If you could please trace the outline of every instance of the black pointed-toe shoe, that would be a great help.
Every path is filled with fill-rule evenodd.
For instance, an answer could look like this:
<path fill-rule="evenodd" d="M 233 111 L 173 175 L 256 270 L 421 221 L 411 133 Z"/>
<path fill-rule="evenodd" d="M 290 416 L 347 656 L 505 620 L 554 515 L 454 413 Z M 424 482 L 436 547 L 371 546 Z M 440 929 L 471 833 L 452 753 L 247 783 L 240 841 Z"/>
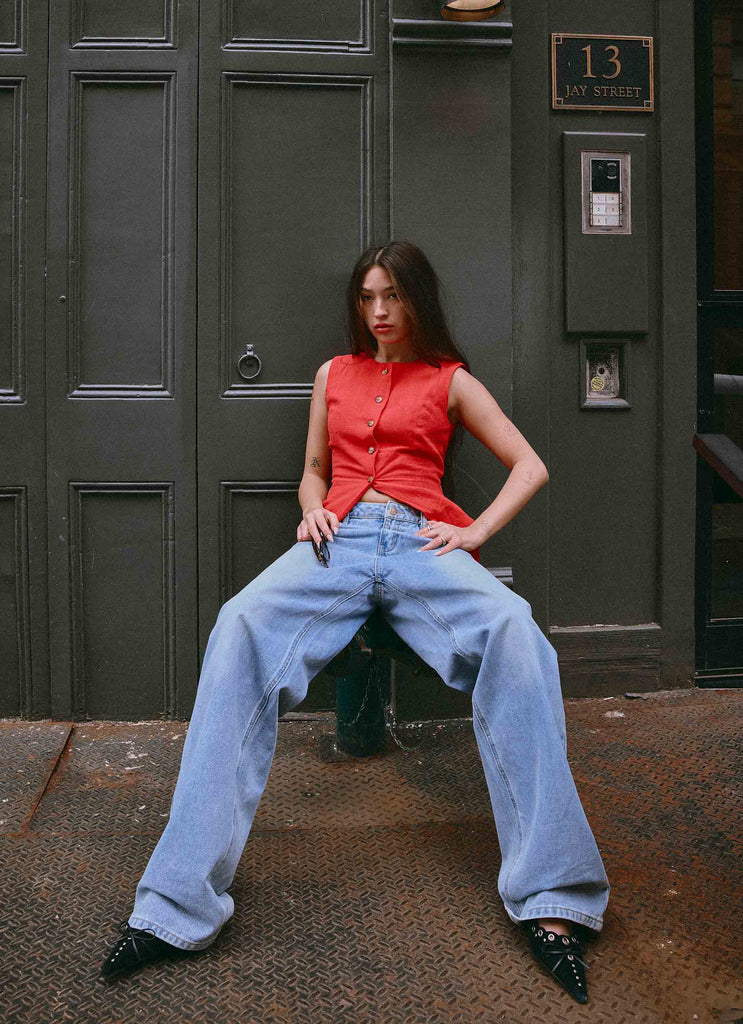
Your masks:
<path fill-rule="evenodd" d="M 129 925 L 127 918 L 117 924 L 123 936 L 117 941 L 106 960 L 100 966 L 100 976 L 104 979 L 113 978 L 123 973 L 134 971 L 147 964 L 174 957 L 185 956 L 198 951 L 181 949 L 157 937 L 152 929 L 144 929 L 134 928 Z"/>
<path fill-rule="evenodd" d="M 588 968 L 582 958 L 584 954 L 580 941 L 574 934 L 569 936 L 562 935 L 541 926 L 537 920 L 531 920 L 524 923 L 532 953 L 538 961 L 548 969 L 555 978 L 570 994 L 578 1003 L 587 1003 L 588 996 L 584 970 Z"/>

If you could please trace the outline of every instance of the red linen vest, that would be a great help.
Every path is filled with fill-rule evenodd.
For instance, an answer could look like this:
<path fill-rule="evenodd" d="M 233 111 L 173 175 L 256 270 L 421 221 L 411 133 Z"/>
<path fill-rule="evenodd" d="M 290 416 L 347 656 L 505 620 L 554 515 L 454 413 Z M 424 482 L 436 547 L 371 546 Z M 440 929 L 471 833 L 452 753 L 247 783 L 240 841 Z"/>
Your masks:
<path fill-rule="evenodd" d="M 367 354 L 334 356 L 329 369 L 326 387 L 329 439 L 332 456 L 332 481 L 323 505 L 342 519 L 370 486 L 419 510 L 429 519 L 439 520 L 461 527 L 469 526 L 474 520 L 456 504 L 444 496 L 441 486 L 445 454 L 455 428 L 447 416 L 450 379 L 455 369 L 465 364 L 458 361 L 442 361 L 439 368 L 422 361 L 380 363 Z M 478 548 L 469 553 L 480 562 Z"/>

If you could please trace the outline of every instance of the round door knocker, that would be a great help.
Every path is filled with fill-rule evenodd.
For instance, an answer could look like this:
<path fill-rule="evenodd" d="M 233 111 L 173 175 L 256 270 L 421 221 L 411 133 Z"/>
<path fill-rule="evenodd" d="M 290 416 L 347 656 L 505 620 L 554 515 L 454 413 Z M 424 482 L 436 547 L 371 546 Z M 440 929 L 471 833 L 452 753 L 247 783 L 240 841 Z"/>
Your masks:
<path fill-rule="evenodd" d="M 246 347 L 246 352 L 238 359 L 237 366 L 238 371 L 243 378 L 247 380 L 251 380 L 258 376 L 262 368 L 262 362 L 260 358 L 253 350 L 253 345 L 249 343 Z M 257 368 L 254 373 L 250 374 L 244 372 L 241 365 L 244 359 L 253 359 L 257 361 Z"/>

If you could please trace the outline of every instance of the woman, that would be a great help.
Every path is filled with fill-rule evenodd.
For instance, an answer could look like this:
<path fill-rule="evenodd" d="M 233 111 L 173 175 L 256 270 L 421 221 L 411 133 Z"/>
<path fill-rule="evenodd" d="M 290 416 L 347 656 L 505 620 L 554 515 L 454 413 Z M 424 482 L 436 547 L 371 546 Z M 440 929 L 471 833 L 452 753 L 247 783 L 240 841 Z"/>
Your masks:
<path fill-rule="evenodd" d="M 326 361 L 317 372 L 311 402 L 297 543 L 222 606 L 208 642 L 168 823 L 137 887 L 134 909 L 100 973 L 108 978 L 166 956 L 180 955 L 209 946 L 234 910 L 230 887 L 272 765 L 279 716 L 304 700 L 310 680 L 347 644 L 377 606 L 394 629 L 449 685 L 472 695 L 473 726 L 484 768 L 502 855 L 497 888 L 510 918 L 525 927 L 533 954 L 580 1003 L 587 1000 L 581 943 L 573 928 L 601 931 L 609 889 L 601 858 L 581 805 L 567 761 L 565 724 L 556 653 L 531 616 L 531 607 L 479 564 L 479 546 L 512 519 L 549 477 L 543 463 L 468 366 L 451 338 L 440 303 L 437 276 L 423 253 L 410 242 L 394 241 L 361 254 L 346 291 L 349 353 Z M 460 423 L 510 468 L 510 476 L 492 504 L 475 521 L 441 492 L 443 458 Z"/>

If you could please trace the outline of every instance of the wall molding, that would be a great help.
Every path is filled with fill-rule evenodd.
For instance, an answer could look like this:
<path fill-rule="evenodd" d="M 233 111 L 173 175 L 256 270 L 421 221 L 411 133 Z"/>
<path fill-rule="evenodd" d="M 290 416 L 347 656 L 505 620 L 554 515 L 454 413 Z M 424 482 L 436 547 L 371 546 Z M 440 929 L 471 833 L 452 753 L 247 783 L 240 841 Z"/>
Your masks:
<path fill-rule="evenodd" d="M 4 641 L 8 646 L 4 665 L 5 673 L 9 671 L 11 645 L 15 645 L 16 665 L 18 674 L 15 680 L 7 679 L 1 697 L 0 714 L 7 716 L 27 716 L 33 713 L 31 611 L 31 594 L 29 552 L 29 506 L 28 489 L 26 485 L 14 486 L 0 486 L 0 497 L 4 534 L 0 554 L 3 564 L 3 575 L 6 585 L 3 591 Z M 14 582 L 7 586 L 9 579 Z"/>
<path fill-rule="evenodd" d="M 3 104 L 3 126 L 6 143 L 6 155 L 2 184 L 4 194 L 8 195 L 8 219 L 3 228 L 9 241 L 7 248 L 9 271 L 6 288 L 8 301 L 7 311 L 10 323 L 10 330 L 3 340 L 11 377 L 0 382 L 0 403 L 26 403 L 27 324 L 26 311 L 26 271 L 28 246 L 25 195 L 28 187 L 27 174 L 29 140 L 27 135 L 28 119 L 27 82 L 23 77 L 3 77 L 0 87 L 9 98 Z"/>
<path fill-rule="evenodd" d="M 174 398 L 175 323 L 174 299 L 175 291 L 175 205 L 176 201 L 175 162 L 175 142 L 176 120 L 175 71 L 149 72 L 74 71 L 70 73 L 69 172 L 68 188 L 69 210 L 67 250 L 70 255 L 69 292 L 66 298 L 69 376 L 67 397 L 71 399 Z M 84 266 L 97 255 L 83 250 L 85 155 L 86 132 L 94 131 L 96 126 L 86 122 L 85 91 L 120 85 L 131 87 L 132 104 L 136 102 L 138 87 L 159 86 L 161 91 L 162 162 L 151 188 L 162 198 L 162 232 L 155 256 L 161 265 L 160 276 L 161 318 L 158 357 L 161 381 L 144 384 L 120 382 L 84 381 L 86 333 L 83 306 Z M 136 122 L 136 114 L 131 106 L 131 124 Z"/>
<path fill-rule="evenodd" d="M 79 718 L 90 717 L 88 696 L 100 680 L 91 674 L 88 665 L 91 645 L 102 639 L 92 633 L 88 620 L 89 603 L 95 599 L 95 587 L 106 587 L 106 574 L 113 571 L 117 558 L 123 565 L 131 556 L 125 551 L 112 548 L 104 564 L 95 565 L 95 527 L 100 528 L 103 515 L 108 509 L 95 500 L 105 496 L 113 506 L 122 501 L 140 500 L 130 509 L 132 536 L 136 539 L 147 538 L 147 528 L 159 530 L 159 564 L 148 565 L 146 571 L 160 576 L 161 606 L 148 609 L 150 615 L 160 614 L 162 661 L 160 665 L 152 665 L 152 688 L 162 688 L 159 706 L 166 717 L 173 717 L 177 695 L 175 647 L 176 643 L 175 590 L 175 484 L 171 481 L 73 481 L 68 482 L 69 544 L 68 581 L 70 607 L 70 628 L 73 716 Z M 122 710 L 136 715 L 136 709 L 120 707 L 113 712 L 113 717 L 123 718 Z M 141 515 L 144 509 L 150 514 L 146 519 Z M 125 627 L 131 631 L 131 618 Z M 159 627 L 155 622 L 153 636 Z"/>
<path fill-rule="evenodd" d="M 373 53 L 373 34 L 374 28 L 372 6 L 372 0 L 360 0 L 358 12 L 358 35 L 355 39 L 302 37 L 256 37 L 239 35 L 234 26 L 234 0 L 223 0 L 222 9 L 222 24 L 224 28 L 223 50 L 250 50 L 307 52 L 324 53 L 332 52 L 366 54 Z"/>
<path fill-rule="evenodd" d="M 4 54 L 23 54 L 27 53 L 25 36 L 29 13 L 26 7 L 26 0 L 15 0 L 13 5 L 14 9 L 13 26 L 14 28 L 13 37 L 9 39 L 0 40 L 0 52 Z"/>
<path fill-rule="evenodd" d="M 512 22 L 499 22 L 461 23 L 441 20 L 392 19 L 392 42 L 396 45 L 443 48 L 450 49 L 454 48 L 487 47 L 510 48 L 512 44 Z"/>
<path fill-rule="evenodd" d="M 175 49 L 177 36 L 177 7 L 172 0 L 159 0 L 161 11 L 162 32 L 158 35 L 135 35 L 133 30 L 131 35 L 87 35 L 84 26 L 86 13 L 84 0 L 73 0 L 70 6 L 70 49 L 103 48 L 112 50 L 138 48 L 147 49 Z M 157 5 L 153 1 L 152 10 Z"/>

